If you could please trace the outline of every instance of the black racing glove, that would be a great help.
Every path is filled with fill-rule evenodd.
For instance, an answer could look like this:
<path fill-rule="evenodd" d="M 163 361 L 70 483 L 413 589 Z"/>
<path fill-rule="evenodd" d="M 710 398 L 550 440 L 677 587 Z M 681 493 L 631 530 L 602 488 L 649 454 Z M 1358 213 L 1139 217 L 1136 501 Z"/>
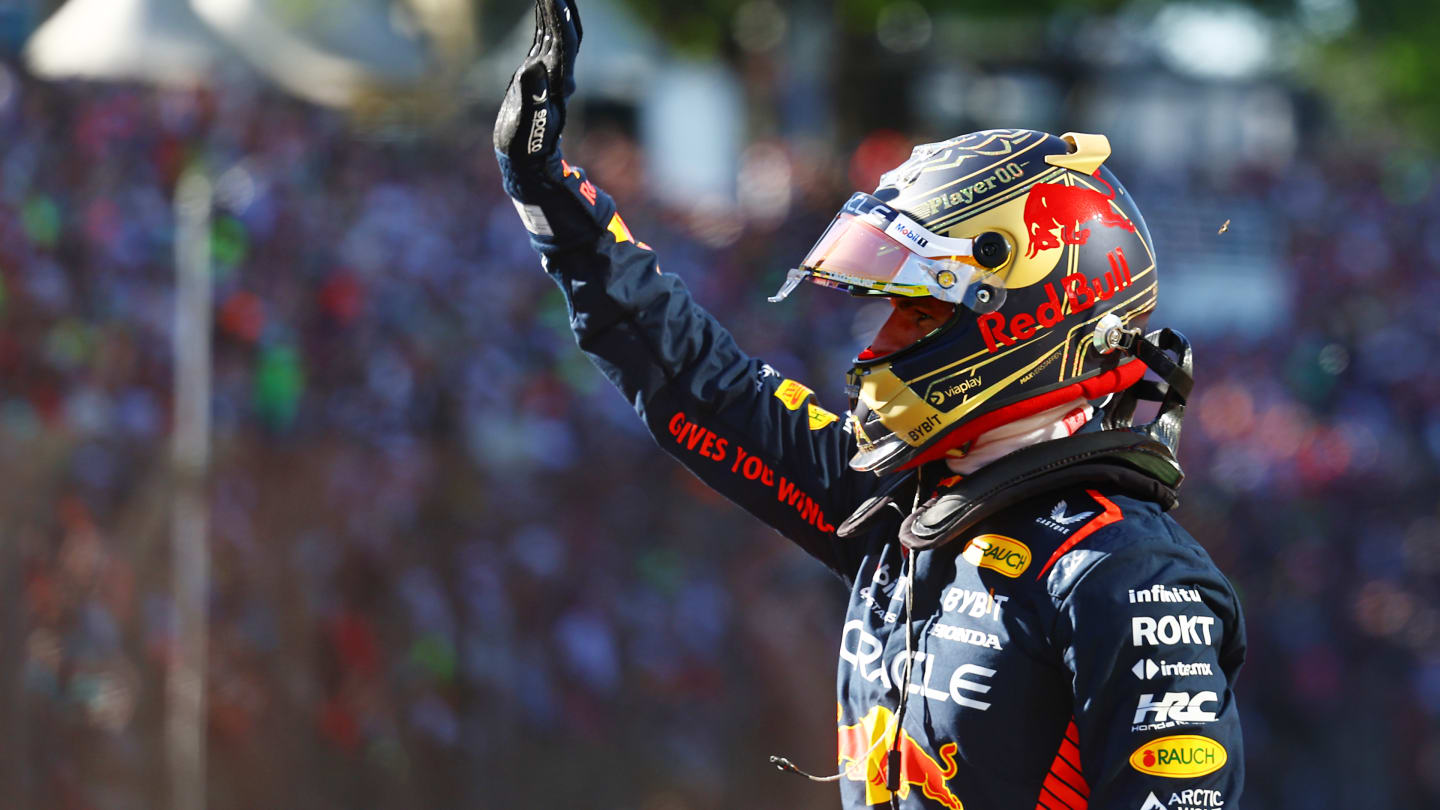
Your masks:
<path fill-rule="evenodd" d="M 494 144 L 506 192 L 511 196 L 535 247 L 544 254 L 560 248 L 591 244 L 601 233 L 622 231 L 611 224 L 614 214 L 613 202 L 586 179 L 583 171 L 562 161 L 559 143 L 566 116 L 566 102 L 575 90 L 574 66 L 583 32 L 575 0 L 537 0 L 535 11 L 535 33 L 532 47 L 510 81 L 495 123 Z"/>
<path fill-rule="evenodd" d="M 510 81 L 494 128 L 494 144 L 496 151 L 508 157 L 516 171 L 542 165 L 558 154 L 558 141 L 565 119 L 566 101 L 575 91 L 574 66 L 583 32 L 578 12 L 572 0 L 537 0 L 535 8 L 535 31 L 533 43 L 525 59 Z"/>

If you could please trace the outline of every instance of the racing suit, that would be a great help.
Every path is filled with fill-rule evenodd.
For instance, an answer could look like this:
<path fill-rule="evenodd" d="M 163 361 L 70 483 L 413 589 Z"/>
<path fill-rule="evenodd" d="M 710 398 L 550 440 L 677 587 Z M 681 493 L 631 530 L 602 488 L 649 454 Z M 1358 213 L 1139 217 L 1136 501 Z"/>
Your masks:
<path fill-rule="evenodd" d="M 727 331 L 693 300 L 679 279 L 660 271 L 655 254 L 631 234 L 606 194 L 557 156 L 544 183 L 513 171 L 501 154 L 506 186 L 548 271 L 565 295 L 578 345 L 632 404 L 659 444 L 703 481 L 780 532 L 839 575 L 851 593 L 838 649 L 838 757 L 844 806 L 858 809 L 890 802 L 888 749 L 899 749 L 899 806 L 1015 810 L 1038 808 L 1157 810 L 1238 807 L 1244 768 L 1239 717 L 1232 687 L 1246 647 L 1238 596 L 1201 547 L 1155 504 L 1100 487 L 1078 486 L 1046 493 L 988 516 L 960 539 L 933 551 L 913 552 L 911 577 L 902 577 L 908 552 L 897 539 L 899 512 L 871 521 L 859 535 L 839 539 L 835 527 L 882 484 L 881 478 L 848 468 L 856 444 L 844 421 L 819 406 L 809 389 L 741 351 Z M 897 743 L 893 732 L 902 687 L 908 701 Z M 911 646 L 906 652 L 907 598 Z"/>

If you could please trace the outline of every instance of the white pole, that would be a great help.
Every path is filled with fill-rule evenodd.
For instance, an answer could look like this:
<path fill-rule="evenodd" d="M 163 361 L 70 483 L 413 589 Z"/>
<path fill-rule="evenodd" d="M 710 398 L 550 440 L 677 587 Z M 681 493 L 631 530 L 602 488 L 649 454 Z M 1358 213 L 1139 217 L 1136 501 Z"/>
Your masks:
<path fill-rule="evenodd" d="M 210 217 L 212 202 L 212 185 L 202 172 L 189 169 L 179 181 L 174 202 L 176 220 L 175 373 L 173 447 L 174 496 L 172 518 L 172 590 L 176 649 L 167 680 L 166 742 L 172 810 L 204 810 L 206 803 L 206 658 L 208 643 L 209 552 L 206 480 L 209 457 L 211 331 Z"/>

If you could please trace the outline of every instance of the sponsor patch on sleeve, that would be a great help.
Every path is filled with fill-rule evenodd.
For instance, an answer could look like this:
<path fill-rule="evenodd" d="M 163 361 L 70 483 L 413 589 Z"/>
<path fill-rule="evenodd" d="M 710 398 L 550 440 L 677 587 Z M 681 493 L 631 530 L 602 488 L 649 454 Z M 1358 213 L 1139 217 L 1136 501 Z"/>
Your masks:
<path fill-rule="evenodd" d="M 784 379 L 776 389 L 774 394 L 784 405 L 788 410 L 797 411 L 814 392 L 804 385 L 792 380 Z"/>
<path fill-rule="evenodd" d="M 1206 775 L 1223 768 L 1229 758 L 1226 749 L 1218 742 L 1208 737 L 1197 735 L 1173 735 L 1150 741 L 1137 748 L 1129 758 L 1129 763 L 1135 770 L 1150 775 L 1171 778 L 1192 778 Z"/>
<path fill-rule="evenodd" d="M 819 430 L 832 423 L 838 421 L 838 416 L 812 403 L 807 407 L 810 431 Z"/>

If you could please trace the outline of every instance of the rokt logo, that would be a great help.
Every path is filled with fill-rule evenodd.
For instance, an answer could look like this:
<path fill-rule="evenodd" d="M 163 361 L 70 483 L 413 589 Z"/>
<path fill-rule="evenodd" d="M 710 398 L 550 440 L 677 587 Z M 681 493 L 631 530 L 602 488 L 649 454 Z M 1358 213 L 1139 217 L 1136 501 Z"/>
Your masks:
<path fill-rule="evenodd" d="M 1136 749 L 1128 759 L 1133 769 L 1150 775 L 1171 778 L 1190 778 L 1202 776 L 1215 772 L 1226 765 L 1228 757 L 1226 750 L 1220 743 L 1210 738 L 1198 735 L 1173 735 L 1150 741 Z"/>
<path fill-rule="evenodd" d="M 961 557 L 968 562 L 979 567 L 994 570 L 1007 577 L 1016 578 L 1027 569 L 1031 561 L 1031 552 L 1025 544 L 1013 538 L 995 534 L 985 534 L 972 539 L 967 545 Z"/>
<path fill-rule="evenodd" d="M 1159 618 L 1144 616 L 1132 617 L 1132 646 L 1152 646 L 1182 644 L 1208 646 L 1212 644 L 1211 628 L 1216 619 L 1212 616 L 1167 615 Z"/>

